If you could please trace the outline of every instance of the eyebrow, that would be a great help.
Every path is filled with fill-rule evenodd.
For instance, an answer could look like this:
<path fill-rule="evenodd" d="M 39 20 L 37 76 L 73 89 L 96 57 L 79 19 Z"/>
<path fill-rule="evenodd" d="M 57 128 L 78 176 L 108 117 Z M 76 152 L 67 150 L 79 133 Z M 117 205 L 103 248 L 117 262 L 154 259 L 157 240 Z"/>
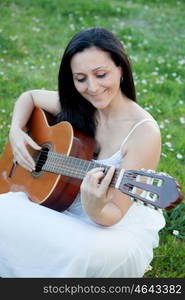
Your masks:
<path fill-rule="evenodd" d="M 107 67 L 106 65 L 102 65 L 104 66 L 99 66 L 91 70 L 94 71 L 99 70 L 99 69 Z M 84 73 L 80 72 L 75 72 L 72 74 L 76 75 L 74 74 L 79 75 L 84 75 Z"/>

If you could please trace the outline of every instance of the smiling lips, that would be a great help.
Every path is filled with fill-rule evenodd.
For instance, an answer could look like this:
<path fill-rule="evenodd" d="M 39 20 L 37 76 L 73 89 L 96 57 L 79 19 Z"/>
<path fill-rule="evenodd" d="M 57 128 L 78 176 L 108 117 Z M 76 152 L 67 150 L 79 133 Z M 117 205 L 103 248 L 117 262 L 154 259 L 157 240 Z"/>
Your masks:
<path fill-rule="evenodd" d="M 106 89 L 101 93 L 93 95 L 95 94 L 87 94 L 92 97 L 97 97 L 102 95 L 107 89 Z"/>

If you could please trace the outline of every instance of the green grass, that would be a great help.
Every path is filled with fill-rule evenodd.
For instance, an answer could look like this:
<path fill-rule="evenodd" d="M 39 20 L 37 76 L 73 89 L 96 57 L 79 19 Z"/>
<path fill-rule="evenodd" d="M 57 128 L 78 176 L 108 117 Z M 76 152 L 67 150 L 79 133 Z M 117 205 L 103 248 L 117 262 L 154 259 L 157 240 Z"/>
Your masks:
<path fill-rule="evenodd" d="M 57 75 L 61 56 L 69 39 L 80 29 L 92 26 L 103 26 L 115 32 L 118 37 L 122 40 L 132 61 L 134 76 L 136 84 L 138 103 L 150 112 L 156 119 L 161 128 L 162 140 L 162 153 L 158 170 L 168 173 L 178 179 L 185 193 L 185 140 L 184 136 L 185 130 L 185 58 L 184 54 L 185 44 L 185 20 L 184 16 L 185 4 L 183 0 L 146 1 L 142 0 L 131 1 L 115 0 L 57 0 L 17 0 L 13 1 L 7 0 L 1 0 L 0 7 L 1 11 L 0 30 L 0 153 L 7 139 L 13 106 L 18 96 L 24 91 L 37 88 L 57 90 Z M 185 251 L 185 219 L 184 215 L 185 206 L 183 202 L 174 210 L 164 213 L 167 223 L 166 227 L 160 232 L 160 245 L 154 252 L 154 259 L 152 263 L 152 269 L 146 273 L 144 277 L 175 277 L 180 278 L 185 277 L 184 255 Z M 180 235 L 173 235 L 174 230 L 178 230 Z"/>

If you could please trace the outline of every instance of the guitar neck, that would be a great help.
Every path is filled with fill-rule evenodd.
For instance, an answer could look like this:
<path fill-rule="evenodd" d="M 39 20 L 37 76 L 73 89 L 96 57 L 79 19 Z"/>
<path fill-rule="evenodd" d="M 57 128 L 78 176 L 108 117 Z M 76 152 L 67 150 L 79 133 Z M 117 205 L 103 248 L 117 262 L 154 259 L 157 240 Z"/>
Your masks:
<path fill-rule="evenodd" d="M 90 161 L 84 160 L 78 158 L 56 153 L 49 151 L 47 154 L 47 158 L 42 168 L 43 171 L 45 171 L 57 174 L 71 177 L 81 179 L 83 179 L 87 173 L 87 172 L 96 167 L 102 167 L 105 169 L 105 173 L 107 172 L 110 167 L 106 165 L 101 164 L 94 161 Z M 115 187 L 118 177 L 119 177 L 120 169 L 116 168 L 114 175 L 110 184 L 110 186 Z"/>
<path fill-rule="evenodd" d="M 178 203 L 182 201 L 183 197 L 181 191 L 181 187 L 177 183 L 175 179 L 168 175 L 161 173 L 157 173 L 152 170 L 124 170 L 116 167 L 110 186 L 119 189 L 123 193 L 128 195 L 134 200 L 138 200 L 143 203 L 151 206 L 157 208 L 162 208 L 170 209 Z M 82 180 L 86 176 L 87 172 L 94 168 L 99 167 L 103 167 L 106 174 L 110 166 L 98 163 L 98 161 L 92 160 L 90 161 L 66 155 L 66 154 L 55 153 L 48 150 L 42 150 L 39 155 L 40 156 L 35 157 L 36 165 L 36 172 L 45 171 L 65 176 L 76 178 Z M 145 192 L 144 195 L 141 191 Z"/>

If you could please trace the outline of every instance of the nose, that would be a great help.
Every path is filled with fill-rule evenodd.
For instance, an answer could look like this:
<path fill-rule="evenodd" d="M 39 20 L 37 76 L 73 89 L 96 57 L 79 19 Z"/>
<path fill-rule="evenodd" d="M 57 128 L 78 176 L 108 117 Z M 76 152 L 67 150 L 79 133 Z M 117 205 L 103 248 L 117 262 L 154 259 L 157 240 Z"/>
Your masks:
<path fill-rule="evenodd" d="M 88 92 L 94 94 L 97 92 L 98 88 L 98 84 L 96 80 L 97 79 L 91 78 L 89 78 L 88 81 Z"/>

